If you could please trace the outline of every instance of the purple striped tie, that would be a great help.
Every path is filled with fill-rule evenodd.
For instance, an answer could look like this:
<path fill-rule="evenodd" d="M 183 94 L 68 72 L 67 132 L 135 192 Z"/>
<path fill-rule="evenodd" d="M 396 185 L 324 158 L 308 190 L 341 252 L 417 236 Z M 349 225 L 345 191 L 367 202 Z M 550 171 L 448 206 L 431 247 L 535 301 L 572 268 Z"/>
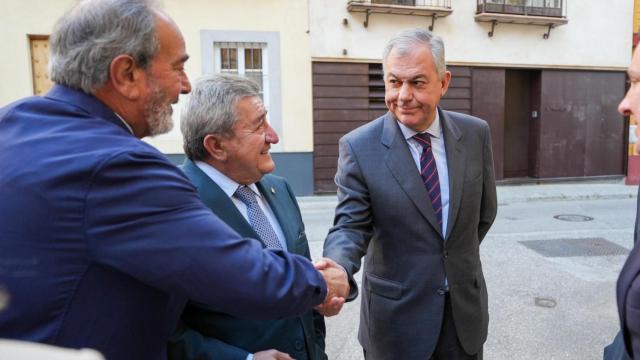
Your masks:
<path fill-rule="evenodd" d="M 413 138 L 421 145 L 423 149 L 420 160 L 420 171 L 423 182 L 429 194 L 433 208 L 437 217 L 439 225 L 442 225 L 442 211 L 440 186 L 437 168 L 435 159 L 433 155 L 431 144 L 431 136 L 427 133 L 413 135 Z"/>

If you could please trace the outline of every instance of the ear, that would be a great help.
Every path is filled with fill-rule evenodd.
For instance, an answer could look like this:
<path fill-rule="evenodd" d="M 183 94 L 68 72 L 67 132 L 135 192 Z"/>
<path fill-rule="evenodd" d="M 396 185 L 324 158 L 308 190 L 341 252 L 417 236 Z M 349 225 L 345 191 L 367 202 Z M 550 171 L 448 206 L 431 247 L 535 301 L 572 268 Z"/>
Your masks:
<path fill-rule="evenodd" d="M 225 139 L 215 134 L 207 134 L 203 140 L 203 145 L 207 152 L 208 156 L 217 161 L 225 161 L 227 158 L 227 153 L 225 147 Z"/>
<path fill-rule="evenodd" d="M 450 83 L 451 77 L 452 76 L 450 71 L 446 70 L 443 78 L 441 81 L 442 89 L 441 96 L 445 95 L 445 94 L 447 91 Z"/>
<path fill-rule="evenodd" d="M 137 65 L 136 61 L 129 55 L 122 54 L 113 59 L 110 65 L 109 79 L 114 89 L 123 96 L 130 100 L 137 100 L 142 94 L 142 85 L 146 83 L 146 73 L 144 69 Z"/>

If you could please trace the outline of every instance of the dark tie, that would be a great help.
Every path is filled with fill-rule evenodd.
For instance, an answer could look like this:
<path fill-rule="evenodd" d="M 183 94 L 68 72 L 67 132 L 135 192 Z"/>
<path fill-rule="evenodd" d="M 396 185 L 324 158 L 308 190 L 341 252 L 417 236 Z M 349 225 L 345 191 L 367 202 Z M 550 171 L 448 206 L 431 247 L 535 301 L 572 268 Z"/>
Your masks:
<path fill-rule="evenodd" d="M 275 232 L 268 219 L 257 202 L 254 192 L 246 186 L 240 186 L 233 195 L 247 206 L 247 211 L 250 223 L 256 232 L 268 248 L 282 249 L 282 246 Z"/>
<path fill-rule="evenodd" d="M 431 143 L 431 136 L 427 133 L 413 135 L 413 138 L 421 145 L 423 149 L 420 160 L 420 171 L 423 182 L 429 194 L 433 208 L 437 217 L 439 225 L 442 225 L 442 211 L 440 186 L 436 163 L 433 153 Z"/>

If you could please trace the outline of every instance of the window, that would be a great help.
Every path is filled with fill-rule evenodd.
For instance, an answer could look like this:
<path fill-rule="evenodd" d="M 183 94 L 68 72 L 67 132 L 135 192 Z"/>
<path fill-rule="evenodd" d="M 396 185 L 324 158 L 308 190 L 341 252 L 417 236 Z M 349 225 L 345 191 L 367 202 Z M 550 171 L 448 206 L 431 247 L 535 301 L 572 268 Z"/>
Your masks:
<path fill-rule="evenodd" d="M 278 133 L 282 134 L 281 74 L 280 53 L 280 36 L 278 32 L 258 31 L 235 31 L 213 30 L 201 30 L 202 68 L 202 74 L 226 73 L 235 74 L 249 77 L 258 83 L 263 101 L 269 113 L 268 117 L 271 125 Z M 281 151 L 283 142 L 271 145 L 273 151 Z"/>
<path fill-rule="evenodd" d="M 260 93 L 264 103 L 268 107 L 268 87 L 264 87 L 268 82 L 266 66 L 267 58 L 266 43 L 247 43 L 225 42 L 216 42 L 214 45 L 214 57 L 215 69 L 217 73 L 235 74 L 248 77 L 256 82 L 260 88 Z"/>

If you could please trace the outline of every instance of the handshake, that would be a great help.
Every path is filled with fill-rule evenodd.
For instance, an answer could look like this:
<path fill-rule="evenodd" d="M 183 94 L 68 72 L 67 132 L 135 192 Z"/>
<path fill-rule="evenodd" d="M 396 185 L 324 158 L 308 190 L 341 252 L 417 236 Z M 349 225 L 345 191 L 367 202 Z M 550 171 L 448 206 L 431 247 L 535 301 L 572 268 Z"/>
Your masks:
<path fill-rule="evenodd" d="M 338 314 L 345 302 L 350 290 L 347 274 L 344 268 L 329 258 L 322 258 L 314 263 L 315 268 L 322 274 L 327 285 L 328 292 L 325 301 L 321 304 L 315 307 L 316 311 L 325 316 L 333 316 Z"/>

